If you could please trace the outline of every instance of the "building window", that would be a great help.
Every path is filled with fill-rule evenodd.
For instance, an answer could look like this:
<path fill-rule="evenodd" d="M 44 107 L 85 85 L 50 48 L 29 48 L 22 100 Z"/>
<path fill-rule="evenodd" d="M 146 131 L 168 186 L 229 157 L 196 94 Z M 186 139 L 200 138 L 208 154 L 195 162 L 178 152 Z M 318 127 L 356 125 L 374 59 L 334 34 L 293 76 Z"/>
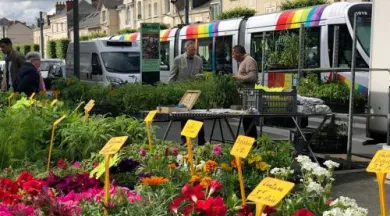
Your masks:
<path fill-rule="evenodd" d="M 104 24 L 107 20 L 106 19 L 106 11 L 103 11 L 102 14 L 102 20 Z"/>
<path fill-rule="evenodd" d="M 61 31 L 64 31 L 64 23 L 61 23 Z"/>
<path fill-rule="evenodd" d="M 164 1 L 165 3 L 165 13 L 168 13 L 166 14 L 170 13 L 170 0 L 166 0 Z"/>
<path fill-rule="evenodd" d="M 148 4 L 148 16 L 150 19 L 152 15 L 152 11 L 151 4 Z"/>
<path fill-rule="evenodd" d="M 141 19 L 142 17 L 142 12 L 141 3 L 140 0 L 137 4 L 138 15 L 137 13 L 138 16 L 138 19 Z"/>
<path fill-rule="evenodd" d="M 127 7 L 126 16 L 126 23 L 128 26 L 131 22 L 131 11 L 130 7 Z"/>
<path fill-rule="evenodd" d="M 210 18 L 211 20 L 215 20 L 217 16 L 221 13 L 221 5 L 218 3 L 214 3 L 210 5 Z"/>
<path fill-rule="evenodd" d="M 156 1 L 154 4 L 154 16 L 157 17 L 158 15 L 158 7 Z"/>

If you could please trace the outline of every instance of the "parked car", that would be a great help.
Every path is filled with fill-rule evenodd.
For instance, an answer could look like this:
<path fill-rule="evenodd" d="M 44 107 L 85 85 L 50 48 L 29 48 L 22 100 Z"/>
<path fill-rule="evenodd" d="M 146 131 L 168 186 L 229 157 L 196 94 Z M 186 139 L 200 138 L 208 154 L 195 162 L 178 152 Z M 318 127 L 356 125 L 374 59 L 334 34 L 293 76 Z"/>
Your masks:
<path fill-rule="evenodd" d="M 64 77 L 65 73 L 65 68 L 66 70 L 65 64 L 65 60 L 59 59 L 42 59 L 41 61 L 41 65 L 40 70 L 41 68 L 41 74 L 45 82 L 46 88 L 49 89 L 50 89 L 51 86 L 53 81 L 61 77 Z"/>

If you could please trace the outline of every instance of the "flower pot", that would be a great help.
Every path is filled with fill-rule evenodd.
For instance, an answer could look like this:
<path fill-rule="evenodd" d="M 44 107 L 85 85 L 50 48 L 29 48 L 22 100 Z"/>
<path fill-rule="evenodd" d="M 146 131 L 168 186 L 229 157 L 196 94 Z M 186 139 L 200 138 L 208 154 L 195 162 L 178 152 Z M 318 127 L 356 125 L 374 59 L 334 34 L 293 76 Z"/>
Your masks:
<path fill-rule="evenodd" d="M 321 97 L 321 98 L 324 102 L 327 105 L 331 108 L 332 112 L 339 113 L 348 113 L 349 111 L 349 101 L 347 100 L 336 99 L 332 99 L 325 97 Z M 353 108 L 354 113 L 358 114 L 359 113 L 365 113 L 365 100 L 355 100 L 354 109 Z"/>

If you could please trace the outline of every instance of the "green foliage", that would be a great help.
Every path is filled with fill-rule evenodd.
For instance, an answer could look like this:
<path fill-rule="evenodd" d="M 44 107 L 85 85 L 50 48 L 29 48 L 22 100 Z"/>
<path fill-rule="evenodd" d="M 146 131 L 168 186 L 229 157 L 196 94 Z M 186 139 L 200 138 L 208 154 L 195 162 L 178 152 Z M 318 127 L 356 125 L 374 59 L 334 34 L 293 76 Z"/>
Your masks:
<path fill-rule="evenodd" d="M 104 33 L 91 33 L 93 34 L 85 35 L 80 37 L 80 41 L 86 41 L 97 38 L 105 37 L 108 35 Z"/>
<path fill-rule="evenodd" d="M 160 23 L 160 30 L 169 29 L 170 28 L 168 24 L 162 23 Z"/>
<path fill-rule="evenodd" d="M 267 54 L 268 56 L 267 60 L 267 64 L 268 66 L 273 65 L 279 65 L 291 67 L 295 67 L 298 65 L 299 59 L 299 37 L 298 35 L 291 32 L 286 31 L 282 33 L 274 40 L 271 40 L 270 43 L 271 43 L 271 47 Z"/>
<path fill-rule="evenodd" d="M 16 51 L 21 52 L 21 46 L 19 45 L 14 45 L 13 47 Z"/>
<path fill-rule="evenodd" d="M 282 10 L 287 10 L 301 8 L 313 6 L 318 5 L 327 4 L 330 2 L 327 0 L 286 0 L 281 3 L 280 8 Z"/>
<path fill-rule="evenodd" d="M 27 45 L 22 45 L 21 49 L 21 53 L 24 55 L 25 55 L 30 52 L 31 52 L 31 45 L 25 44 Z"/>
<path fill-rule="evenodd" d="M 253 9 L 246 8 L 240 7 L 236 8 L 234 8 L 234 9 L 223 12 L 217 16 L 217 19 L 220 20 L 224 20 L 234 18 L 244 17 L 247 18 L 255 15 L 256 13 L 257 12 Z"/>
<path fill-rule="evenodd" d="M 66 57 L 68 46 L 70 42 L 70 40 L 68 39 L 61 39 L 56 41 L 56 54 L 57 58 L 64 59 L 66 59 Z"/>
<path fill-rule="evenodd" d="M 53 59 L 57 58 L 57 48 L 56 41 L 52 40 L 49 40 L 48 42 L 48 46 L 47 50 L 48 52 L 48 56 L 49 58 L 53 58 Z"/>
<path fill-rule="evenodd" d="M 40 50 L 40 46 L 37 44 L 33 44 L 32 46 L 32 50 L 35 52 L 39 52 Z"/>
<path fill-rule="evenodd" d="M 127 28 L 125 28 L 120 30 L 119 29 L 118 34 L 127 34 L 137 32 L 137 29 Z"/>

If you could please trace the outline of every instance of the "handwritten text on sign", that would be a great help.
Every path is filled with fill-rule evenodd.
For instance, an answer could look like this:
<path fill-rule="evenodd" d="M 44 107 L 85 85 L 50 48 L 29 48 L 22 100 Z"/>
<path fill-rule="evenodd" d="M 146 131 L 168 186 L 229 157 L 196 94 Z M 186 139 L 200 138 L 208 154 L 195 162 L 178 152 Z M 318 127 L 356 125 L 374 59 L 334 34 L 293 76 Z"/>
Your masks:
<path fill-rule="evenodd" d="M 367 168 L 367 172 L 382 173 L 390 173 L 390 151 L 388 150 L 379 150 L 371 161 L 368 167 Z"/>
<path fill-rule="evenodd" d="M 126 141 L 128 138 L 128 136 L 123 136 L 121 137 L 114 137 L 110 139 L 99 153 L 103 155 L 112 155 L 118 152 L 123 145 Z"/>
<path fill-rule="evenodd" d="M 203 122 L 192 120 L 188 120 L 186 124 L 181 133 L 182 136 L 185 136 L 194 139 L 198 134 L 203 125 Z"/>
<path fill-rule="evenodd" d="M 248 199 L 249 200 L 253 201 L 256 203 L 260 203 L 272 207 L 277 205 L 290 191 L 294 186 L 294 183 L 284 181 L 268 177 L 264 179 L 263 179 L 257 187 L 249 194 Z"/>
<path fill-rule="evenodd" d="M 157 112 L 155 109 L 154 111 L 150 111 L 144 120 L 146 122 L 152 122 Z"/>
<path fill-rule="evenodd" d="M 254 138 L 240 135 L 235 142 L 235 143 L 230 153 L 232 155 L 243 158 L 246 158 L 250 151 L 252 147 L 255 140 Z"/>

